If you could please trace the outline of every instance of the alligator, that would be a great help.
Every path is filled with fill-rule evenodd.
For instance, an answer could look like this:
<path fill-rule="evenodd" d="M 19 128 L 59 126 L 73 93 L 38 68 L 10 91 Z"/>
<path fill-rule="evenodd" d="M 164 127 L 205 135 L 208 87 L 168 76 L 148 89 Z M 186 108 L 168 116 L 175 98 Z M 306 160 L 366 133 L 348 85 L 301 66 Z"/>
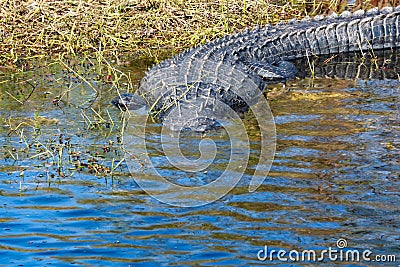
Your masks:
<path fill-rule="evenodd" d="M 291 62 L 313 56 L 325 56 L 368 51 L 388 50 L 400 47 L 400 6 L 396 7 L 374 8 L 367 11 L 361 10 L 353 12 L 345 11 L 339 15 L 335 13 L 326 16 L 318 15 L 313 18 L 306 17 L 299 21 L 293 19 L 289 21 L 242 31 L 187 50 L 150 68 L 140 83 L 138 90 L 133 94 L 128 93 L 119 95 L 111 102 L 122 110 L 135 110 L 147 105 L 150 115 L 162 121 L 163 125 L 174 131 L 189 130 L 204 132 L 219 126 L 219 121 L 229 117 L 232 110 L 238 113 L 245 112 L 255 103 L 267 84 L 285 81 L 296 76 L 297 69 Z"/>

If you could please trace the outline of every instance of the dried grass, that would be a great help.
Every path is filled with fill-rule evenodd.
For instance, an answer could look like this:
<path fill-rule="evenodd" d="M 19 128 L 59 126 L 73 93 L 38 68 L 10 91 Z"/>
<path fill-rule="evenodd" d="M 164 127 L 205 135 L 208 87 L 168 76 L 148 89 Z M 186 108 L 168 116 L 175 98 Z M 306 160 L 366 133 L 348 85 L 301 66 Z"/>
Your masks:
<path fill-rule="evenodd" d="M 0 65 L 11 64 L 19 59 L 48 56 L 61 53 L 72 54 L 90 53 L 94 51 L 99 51 L 106 54 L 119 55 L 126 52 L 133 53 L 149 54 L 156 49 L 170 49 L 177 51 L 187 47 L 193 46 L 244 28 L 284 20 L 295 17 L 301 17 L 307 14 L 327 13 L 331 10 L 340 11 L 343 7 L 343 0 L 310 1 L 286 1 L 228 0 L 222 1 L 192 0 L 188 1 L 180 0 L 157 0 L 145 1 L 137 0 L 95 1 L 91 0 L 87 1 L 33 0 L 27 1 L 7 0 L 1 2 L 0 13 Z M 358 1 L 364 6 L 370 3 Z M 381 3 L 386 1 L 372 1 Z"/>

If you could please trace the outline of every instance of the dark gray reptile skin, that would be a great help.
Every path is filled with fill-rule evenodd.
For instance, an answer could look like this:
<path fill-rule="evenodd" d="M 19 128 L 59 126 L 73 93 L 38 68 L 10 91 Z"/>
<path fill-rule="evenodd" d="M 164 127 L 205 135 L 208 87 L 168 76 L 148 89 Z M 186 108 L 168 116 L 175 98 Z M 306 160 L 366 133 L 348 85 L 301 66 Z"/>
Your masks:
<path fill-rule="evenodd" d="M 361 51 L 374 51 L 392 49 L 400 47 L 400 6 L 395 8 L 372 9 L 367 11 L 360 10 L 353 13 L 345 12 L 340 15 L 334 14 L 327 17 L 318 16 L 313 19 L 306 18 L 301 21 L 292 21 L 241 32 L 190 49 L 158 64 L 150 69 L 142 80 L 136 95 L 124 94 L 111 102 L 122 109 L 136 109 L 147 103 L 150 114 L 163 121 L 164 125 L 173 130 L 189 129 L 196 131 L 206 131 L 218 125 L 218 119 L 229 118 L 229 109 L 239 112 L 245 112 L 250 104 L 252 105 L 268 83 L 284 81 L 295 76 L 298 71 L 292 63 L 308 57 L 341 54 L 350 54 Z M 180 109 L 172 116 L 168 116 L 172 109 Z"/>

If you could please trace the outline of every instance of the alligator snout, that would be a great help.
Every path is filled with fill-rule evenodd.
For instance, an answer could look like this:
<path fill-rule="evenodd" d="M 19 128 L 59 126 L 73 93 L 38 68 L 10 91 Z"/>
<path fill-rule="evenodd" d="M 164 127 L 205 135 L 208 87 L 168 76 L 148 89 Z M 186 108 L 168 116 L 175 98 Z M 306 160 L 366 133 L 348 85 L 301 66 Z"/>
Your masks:
<path fill-rule="evenodd" d="M 137 110 L 142 108 L 146 106 L 148 104 L 147 103 L 143 98 L 136 94 L 129 93 L 125 93 L 118 96 L 111 101 L 112 104 L 118 108 L 123 111 L 130 110 Z"/>

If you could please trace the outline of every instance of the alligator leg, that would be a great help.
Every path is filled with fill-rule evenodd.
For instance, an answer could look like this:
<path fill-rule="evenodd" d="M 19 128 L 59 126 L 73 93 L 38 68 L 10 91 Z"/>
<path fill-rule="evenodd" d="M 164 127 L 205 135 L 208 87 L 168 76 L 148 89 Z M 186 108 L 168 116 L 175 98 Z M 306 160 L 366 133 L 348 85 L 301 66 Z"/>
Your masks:
<path fill-rule="evenodd" d="M 247 65 L 258 75 L 264 79 L 276 81 L 290 79 L 288 78 L 293 78 L 297 72 L 295 66 L 291 63 L 287 61 L 281 61 L 276 64 L 272 64 L 261 62 L 251 62 L 251 63 Z"/>

